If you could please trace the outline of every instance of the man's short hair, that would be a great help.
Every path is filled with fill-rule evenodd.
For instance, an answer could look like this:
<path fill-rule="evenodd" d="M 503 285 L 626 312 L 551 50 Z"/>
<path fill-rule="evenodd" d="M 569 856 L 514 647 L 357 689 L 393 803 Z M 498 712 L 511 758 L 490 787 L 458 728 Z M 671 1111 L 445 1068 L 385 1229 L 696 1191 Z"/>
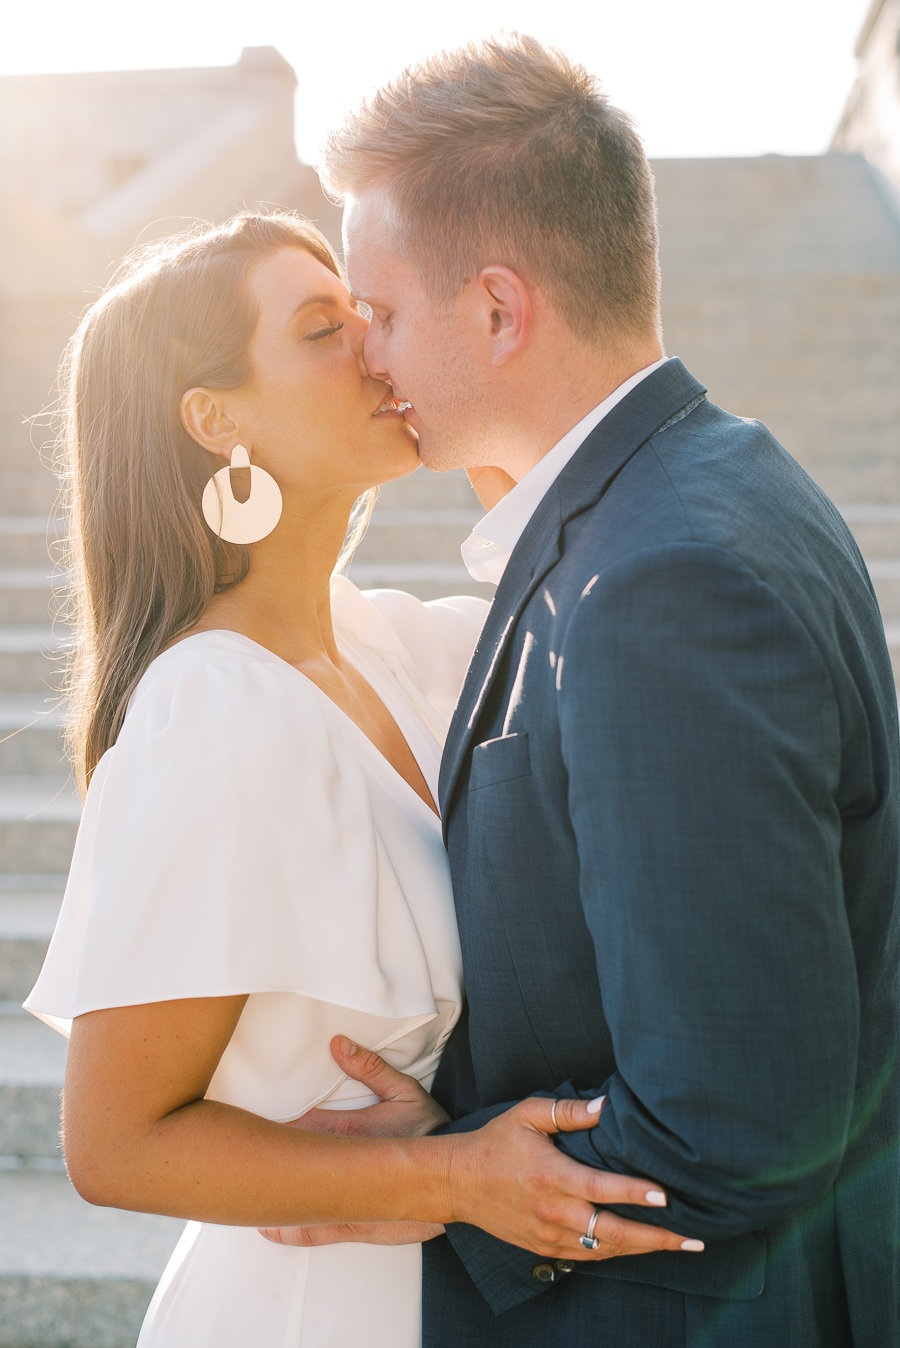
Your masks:
<path fill-rule="evenodd" d="M 416 266 L 427 292 L 435 302 L 449 302 L 488 263 L 507 265 L 539 288 L 578 336 L 594 341 L 657 329 L 659 292 L 656 209 L 652 172 L 630 118 L 609 103 L 593 76 L 532 37 L 514 35 L 438 54 L 420 66 L 411 66 L 362 105 L 328 140 L 322 170 L 324 186 L 338 198 L 357 197 L 369 189 L 383 189 L 389 202 L 390 245 Z"/>

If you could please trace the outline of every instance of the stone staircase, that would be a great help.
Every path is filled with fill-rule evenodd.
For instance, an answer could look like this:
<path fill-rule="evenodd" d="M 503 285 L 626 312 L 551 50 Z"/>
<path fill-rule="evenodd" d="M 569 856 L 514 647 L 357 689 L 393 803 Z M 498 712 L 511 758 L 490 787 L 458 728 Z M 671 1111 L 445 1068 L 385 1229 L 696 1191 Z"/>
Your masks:
<path fill-rule="evenodd" d="M 900 230 L 880 213 L 863 166 L 854 156 L 826 156 L 827 162 L 755 161 L 658 165 L 663 227 L 667 348 L 684 357 L 721 405 L 765 420 L 842 508 L 866 555 L 881 603 L 900 686 L 900 380 Z M 0 1348 L 131 1348 L 155 1281 L 181 1228 L 180 1222 L 89 1207 L 80 1200 L 66 1179 L 58 1143 L 58 1094 L 64 1068 L 64 1040 L 19 1010 L 37 972 L 57 913 L 80 808 L 62 759 L 54 694 L 67 635 L 47 617 L 53 589 L 53 479 L 25 444 L 0 451 Z M 356 584 L 404 587 L 425 598 L 456 592 L 490 594 L 490 587 L 472 584 L 459 561 L 458 544 L 482 513 L 464 475 L 421 472 L 383 489 L 370 529 L 349 570 Z M 769 216 L 758 208 L 751 238 L 740 194 L 749 202 L 769 201 Z M 824 246 L 821 223 L 835 209 L 835 247 Z M 858 206 L 855 226 L 845 206 L 851 198 Z"/>
<path fill-rule="evenodd" d="M 54 696 L 66 634 L 50 625 L 53 480 L 31 448 L 6 449 L 0 458 L 0 1347 L 12 1348 L 133 1348 L 144 1308 L 182 1224 L 164 1219 L 94 1208 L 82 1202 L 67 1180 L 59 1147 L 59 1093 L 65 1064 L 65 1041 L 19 1008 L 39 969 L 58 911 L 81 807 L 61 755 L 60 718 Z"/>

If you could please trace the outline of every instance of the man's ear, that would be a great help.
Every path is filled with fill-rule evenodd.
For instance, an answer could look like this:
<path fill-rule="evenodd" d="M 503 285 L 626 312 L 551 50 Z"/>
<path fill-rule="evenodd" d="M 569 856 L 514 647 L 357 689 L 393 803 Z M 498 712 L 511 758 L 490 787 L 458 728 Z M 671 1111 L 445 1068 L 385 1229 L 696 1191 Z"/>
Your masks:
<path fill-rule="evenodd" d="M 198 387 L 188 390 L 182 397 L 180 407 L 181 421 L 191 438 L 203 448 L 228 460 L 235 443 L 240 439 L 237 425 L 218 391 Z"/>
<path fill-rule="evenodd" d="M 478 295 L 488 320 L 493 364 L 503 363 L 521 350 L 530 335 L 533 312 L 532 298 L 529 287 L 518 273 L 505 266 L 492 264 L 482 269 L 477 278 Z"/>

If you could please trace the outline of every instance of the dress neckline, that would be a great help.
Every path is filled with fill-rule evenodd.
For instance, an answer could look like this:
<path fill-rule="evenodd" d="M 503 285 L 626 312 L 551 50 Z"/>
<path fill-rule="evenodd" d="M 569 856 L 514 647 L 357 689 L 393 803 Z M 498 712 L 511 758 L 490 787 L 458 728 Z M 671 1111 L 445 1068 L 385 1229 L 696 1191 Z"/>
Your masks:
<path fill-rule="evenodd" d="M 435 826 L 440 827 L 441 818 L 437 809 L 431 807 L 389 760 L 355 721 L 307 675 L 296 666 L 262 644 L 234 629 L 224 628 L 212 628 L 190 634 L 180 639 L 156 658 L 162 659 L 188 643 L 211 637 L 231 639 L 262 653 L 267 661 L 284 667 L 301 680 L 335 715 L 339 724 L 364 746 L 374 763 L 383 765 L 391 781 L 399 784 L 404 794 L 418 804 Z M 368 670 L 360 670 L 356 661 L 348 658 L 348 662 L 374 691 L 407 744 L 433 801 L 437 804 L 436 792 L 402 723 L 410 718 L 402 714 L 398 717 L 392 696 L 383 693 L 388 680 L 378 676 L 383 672 L 377 669 L 374 682 Z M 346 654 L 346 634 L 335 631 L 335 636 L 342 655 Z M 417 717 L 423 729 L 432 734 L 422 717 Z M 370 669 L 373 661 L 363 659 Z M 399 705 L 402 699 L 397 696 L 395 704 Z"/>

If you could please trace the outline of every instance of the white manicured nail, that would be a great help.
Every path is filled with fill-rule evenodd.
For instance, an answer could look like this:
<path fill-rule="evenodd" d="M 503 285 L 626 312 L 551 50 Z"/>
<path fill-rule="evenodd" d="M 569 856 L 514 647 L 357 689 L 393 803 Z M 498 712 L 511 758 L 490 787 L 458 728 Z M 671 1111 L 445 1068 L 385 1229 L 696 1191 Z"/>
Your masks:
<path fill-rule="evenodd" d="M 651 1189 L 646 1192 L 645 1197 L 647 1204 L 655 1206 L 666 1206 L 667 1202 L 666 1196 L 662 1191 Z"/>
<path fill-rule="evenodd" d="M 680 1248 L 685 1251 L 699 1252 L 705 1250 L 705 1245 L 703 1241 L 692 1239 L 687 1239 L 681 1242 Z"/>
<path fill-rule="evenodd" d="M 599 1114 L 603 1106 L 606 1099 L 606 1095 L 604 1095 L 591 1100 L 587 1104 L 587 1110 L 589 1114 Z"/>

